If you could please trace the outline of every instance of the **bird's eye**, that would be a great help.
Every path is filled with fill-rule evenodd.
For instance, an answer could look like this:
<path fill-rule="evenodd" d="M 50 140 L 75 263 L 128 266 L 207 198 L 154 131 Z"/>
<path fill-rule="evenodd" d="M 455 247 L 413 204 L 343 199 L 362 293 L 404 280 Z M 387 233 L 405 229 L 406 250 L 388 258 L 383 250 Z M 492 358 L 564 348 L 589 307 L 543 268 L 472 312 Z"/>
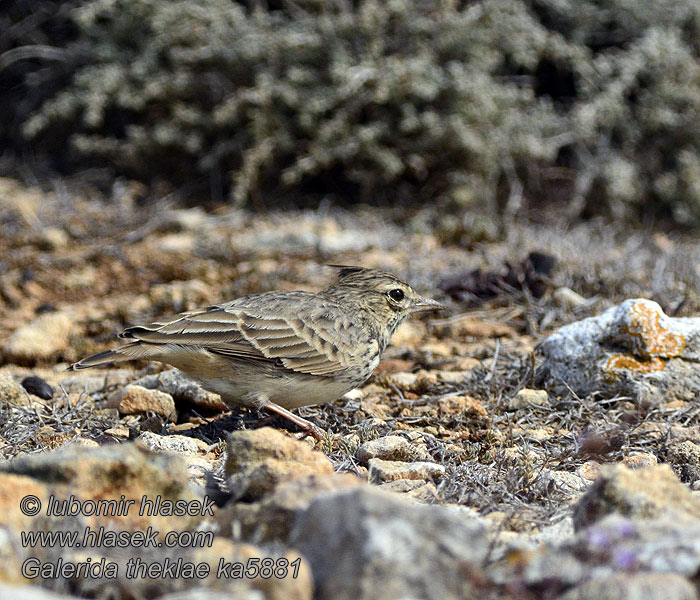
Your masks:
<path fill-rule="evenodd" d="M 404 293 L 401 289 L 397 289 L 390 290 L 389 295 L 394 301 L 399 302 L 404 299 Z"/>

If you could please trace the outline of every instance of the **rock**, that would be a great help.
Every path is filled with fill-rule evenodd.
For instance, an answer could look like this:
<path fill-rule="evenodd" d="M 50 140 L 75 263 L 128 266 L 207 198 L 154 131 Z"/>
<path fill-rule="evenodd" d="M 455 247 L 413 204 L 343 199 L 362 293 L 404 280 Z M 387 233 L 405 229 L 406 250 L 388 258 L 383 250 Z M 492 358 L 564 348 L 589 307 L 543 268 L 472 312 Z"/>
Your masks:
<path fill-rule="evenodd" d="M 601 473 L 602 465 L 598 462 L 593 460 L 589 460 L 584 463 L 580 466 L 578 470 L 578 474 L 584 479 L 588 481 L 592 481 L 599 477 Z"/>
<path fill-rule="evenodd" d="M 222 531 L 233 531 L 236 538 L 255 543 L 267 543 L 273 541 L 287 542 L 295 518 L 310 506 L 312 501 L 322 496 L 342 490 L 367 485 L 356 475 L 335 473 L 327 475 L 313 474 L 299 477 L 287 482 L 282 482 L 269 494 L 260 501 L 255 503 L 231 502 L 216 516 Z"/>
<path fill-rule="evenodd" d="M 195 438 L 178 435 L 160 435 L 150 432 L 144 432 L 136 439 L 142 444 L 151 451 L 158 452 L 171 452 L 184 455 L 196 455 L 199 453 L 206 452 L 208 445 L 201 440 Z"/>
<path fill-rule="evenodd" d="M 700 519 L 679 513 L 670 513 L 655 519 L 631 519 L 616 513 L 606 517 L 572 537 L 546 542 L 534 552 L 521 553 L 518 557 L 507 557 L 504 572 L 497 568 L 490 574 L 501 583 L 520 581 L 533 590 L 561 590 L 575 586 L 583 586 L 583 591 L 596 589 L 595 581 L 617 576 L 631 579 L 644 572 L 648 575 L 671 574 L 694 578 L 700 567 Z M 669 578 L 670 591 L 677 589 L 677 578 Z M 572 598 L 589 598 L 589 596 L 579 596 L 573 587 Z M 617 598 L 621 596 L 613 595 L 602 598 Z M 591 600 L 601 597 L 592 595 Z"/>
<path fill-rule="evenodd" d="M 427 355 L 433 359 L 450 357 L 452 354 L 452 349 L 449 344 L 439 341 L 424 343 L 417 349 L 422 353 Z"/>
<path fill-rule="evenodd" d="M 235 498 L 250 501 L 259 499 L 274 488 L 278 483 L 303 476 L 315 474 L 321 475 L 334 473 L 332 463 L 325 455 L 312 449 L 308 444 L 268 427 L 254 430 L 232 432 L 227 439 L 227 458 L 225 467 L 226 473 L 229 477 L 229 486 Z"/>
<path fill-rule="evenodd" d="M 695 600 L 697 597 L 695 588 L 689 580 L 684 577 L 670 573 L 619 573 L 596 579 L 591 579 L 560 596 L 560 600 Z"/>
<path fill-rule="evenodd" d="M 434 503 L 438 500 L 437 489 L 433 483 L 425 480 L 419 480 L 399 479 L 383 483 L 379 487 L 380 489 L 397 493 L 403 493 L 419 501 L 430 503 Z"/>
<path fill-rule="evenodd" d="M 208 391 L 176 369 L 171 369 L 155 375 L 147 375 L 133 382 L 134 385 L 138 385 L 150 389 L 157 389 L 171 395 L 176 403 L 189 403 L 202 408 L 217 411 L 224 411 L 229 409 L 219 395 Z"/>
<path fill-rule="evenodd" d="M 389 600 L 401 598 L 415 598 L 448 600 L 478 596 L 477 585 L 471 581 L 473 577 L 479 578 L 481 566 L 488 553 L 489 543 L 485 535 L 485 527 L 480 520 L 468 518 L 458 509 L 417 504 L 397 495 L 370 488 L 362 487 L 317 498 L 295 521 L 289 544 L 300 551 L 311 563 L 316 587 L 316 599 L 321 600 L 337 599 Z"/>
<path fill-rule="evenodd" d="M 422 370 L 417 373 L 417 377 L 411 389 L 412 392 L 419 394 L 423 394 L 438 384 L 438 378 L 434 373 Z"/>
<path fill-rule="evenodd" d="M 416 373 L 404 372 L 399 372 L 386 375 L 386 382 L 394 386 L 400 390 L 404 391 L 408 391 L 412 389 L 418 379 L 418 375 Z"/>
<path fill-rule="evenodd" d="M 98 443 L 91 439 L 82 437 L 77 437 L 72 439 L 67 442 L 68 445 L 74 445 L 84 447 L 89 447 L 93 448 L 100 447 Z"/>
<path fill-rule="evenodd" d="M 166 234 L 155 239 L 155 244 L 159 251 L 165 253 L 175 253 L 192 254 L 196 245 L 196 237 L 194 234 L 187 232 L 180 232 L 176 233 Z"/>
<path fill-rule="evenodd" d="M 437 400 L 438 412 L 440 418 L 471 415 L 469 416 L 483 417 L 487 417 L 487 411 L 477 399 L 467 396 L 456 395 L 443 397 Z"/>
<path fill-rule="evenodd" d="M 414 479 L 398 479 L 393 481 L 389 481 L 381 484 L 379 488 L 383 490 L 399 493 L 409 493 L 421 488 L 428 483 L 426 480 Z"/>
<path fill-rule="evenodd" d="M 564 326 L 541 343 L 540 348 L 545 360 L 538 372 L 538 379 L 546 387 L 565 390 L 567 385 L 582 398 L 594 391 L 608 397 L 617 394 L 627 395 L 653 402 L 695 399 L 700 392 L 700 374 L 696 367 L 700 354 L 700 318 L 672 318 L 665 315 L 657 303 L 644 299 L 631 299 L 609 309 L 600 315 Z"/>
<path fill-rule="evenodd" d="M 591 483 L 579 475 L 568 471 L 552 470 L 543 470 L 540 476 L 540 480 L 543 486 L 547 486 L 551 481 L 561 491 L 570 496 L 575 496 L 586 490 Z"/>
<path fill-rule="evenodd" d="M 685 440 L 672 446 L 669 451 L 668 459 L 678 473 L 681 481 L 692 484 L 700 479 L 700 445 L 689 440 Z"/>
<path fill-rule="evenodd" d="M 19 364 L 34 364 L 39 361 L 53 359 L 67 349 L 71 332 L 73 328 L 73 322 L 70 316 L 64 312 L 51 312 L 43 314 L 30 323 L 23 326 L 16 330 L 5 345 L 3 351 L 6 358 L 9 362 L 15 362 Z"/>
<path fill-rule="evenodd" d="M 31 528 L 33 519 L 31 515 L 26 515 L 21 509 L 20 503 L 25 496 L 36 496 L 44 505 L 49 496 L 49 490 L 46 484 L 24 475 L 4 472 L 0 472 L 0 527 L 6 527 L 11 532 L 18 532 Z"/>
<path fill-rule="evenodd" d="M 431 460 L 430 456 L 425 449 L 416 446 L 410 443 L 406 438 L 395 435 L 390 435 L 363 443 L 358 449 L 357 454 L 358 460 L 365 464 L 372 458 L 377 458 L 385 460 L 396 461 Z"/>
<path fill-rule="evenodd" d="M 438 381 L 446 383 L 455 384 L 460 384 L 464 383 L 467 379 L 473 375 L 470 370 L 464 371 L 449 371 L 439 370 L 434 372 L 435 376 L 437 377 Z"/>
<path fill-rule="evenodd" d="M 588 526 L 613 511 L 630 517 L 647 519 L 657 517 L 666 512 L 696 516 L 700 513 L 700 498 L 694 496 L 690 490 L 679 481 L 669 466 L 665 464 L 633 470 L 619 465 L 606 465 L 601 468 L 601 475 L 579 501 L 574 510 L 574 525 L 578 529 Z"/>
<path fill-rule="evenodd" d="M 415 362 L 413 361 L 403 359 L 383 357 L 375 370 L 374 375 L 376 377 L 380 375 L 403 372 L 408 372 L 415 366 Z"/>
<path fill-rule="evenodd" d="M 364 397 L 364 393 L 360 388 L 355 388 L 342 396 L 342 399 L 348 401 L 361 401 Z"/>
<path fill-rule="evenodd" d="M 657 519 L 649 520 L 632 520 L 614 514 L 581 533 L 576 539 L 578 548 L 583 550 L 583 556 L 595 560 L 607 556 L 609 564 L 614 570 L 633 570 L 676 573 L 690 577 L 695 577 L 700 567 L 700 522 L 698 518 L 676 513 L 670 513 Z"/>
<path fill-rule="evenodd" d="M 35 435 L 38 442 L 46 449 L 54 449 L 62 446 L 72 440 L 76 435 L 76 431 L 72 430 L 61 432 L 56 432 L 51 426 L 45 425 L 36 430 Z"/>
<path fill-rule="evenodd" d="M 458 356 L 453 358 L 453 363 L 455 370 L 460 371 L 465 374 L 465 378 L 468 373 L 479 367 L 483 365 L 482 361 L 477 358 L 468 356 Z"/>
<path fill-rule="evenodd" d="M 239 597 L 239 591 L 243 584 L 246 595 L 249 587 L 260 591 L 267 600 L 312 600 L 313 592 L 312 574 L 306 559 L 295 550 L 273 552 L 252 545 L 236 543 L 222 538 L 215 538 L 213 546 L 197 551 L 192 558 L 195 562 L 206 561 L 212 566 L 211 573 L 204 581 L 207 585 L 217 589 L 224 587 L 229 593 L 228 597 L 234 599 Z M 225 576 L 217 577 L 218 566 L 221 561 L 232 563 L 239 562 L 246 566 L 253 565 L 261 566 L 266 558 L 273 558 L 273 566 L 278 566 L 277 559 L 286 559 L 286 571 L 281 563 L 279 573 L 269 572 L 264 576 L 253 576 L 254 571 L 250 571 L 248 576 L 232 580 L 233 586 L 227 582 Z"/>
<path fill-rule="evenodd" d="M 442 478 L 445 474 L 445 467 L 436 463 L 430 462 L 414 462 L 408 463 L 374 458 L 369 460 L 369 479 L 371 483 L 376 483 L 392 481 L 400 479 L 407 479 L 430 480 L 436 481 Z"/>
<path fill-rule="evenodd" d="M 27 394 L 23 387 L 15 381 L 13 377 L 4 373 L 0 373 L 0 404 L 4 403 L 17 404 L 22 404 L 26 398 Z"/>
<path fill-rule="evenodd" d="M 438 377 L 432 372 L 422 370 L 417 373 L 403 372 L 398 372 L 386 374 L 384 380 L 388 386 L 393 387 L 401 391 L 408 391 L 419 394 L 424 393 L 439 383 Z"/>
<path fill-rule="evenodd" d="M 534 441 L 540 443 L 546 442 L 550 440 L 554 437 L 555 432 L 554 428 L 550 427 L 544 427 L 540 428 L 525 428 L 520 432 L 527 440 Z"/>
<path fill-rule="evenodd" d="M 71 495 L 78 499 L 97 499 L 118 500 L 122 494 L 126 500 L 134 500 L 138 507 L 143 497 L 153 500 L 158 496 L 164 499 L 198 500 L 197 496 L 189 485 L 185 463 L 180 457 L 172 454 L 159 454 L 146 451 L 133 444 L 101 446 L 97 448 L 66 445 L 54 451 L 37 454 L 24 455 L 11 461 L 0 464 L 0 488 L 7 494 L 4 498 L 0 495 L 0 525 L 5 524 L 7 518 L 19 518 L 20 498 L 28 493 L 36 495 L 46 507 L 49 489 L 57 499 L 68 499 Z M 122 528 L 138 527 L 151 525 L 163 531 L 186 528 L 195 522 L 191 516 L 139 515 L 138 508 L 121 517 L 107 517 L 96 515 L 87 515 L 83 517 L 86 524 L 97 525 L 118 524 Z M 36 492 L 26 492 L 27 486 L 37 488 Z"/>
<path fill-rule="evenodd" d="M 204 488 L 210 485 L 212 475 L 221 465 L 223 461 L 213 459 L 211 456 L 205 456 L 199 455 L 184 455 L 187 468 L 188 475 L 190 482 Z"/>
<path fill-rule="evenodd" d="M 67 290 L 86 289 L 92 287 L 97 283 L 99 274 L 98 270 L 92 265 L 85 265 L 84 267 L 78 270 L 70 270 L 64 277 L 63 284 Z"/>
<path fill-rule="evenodd" d="M 130 432 L 128 428 L 124 427 L 116 427 L 112 428 L 105 429 L 103 433 L 119 439 L 128 440 L 130 436 Z"/>
<path fill-rule="evenodd" d="M 148 389 L 138 385 L 129 385 L 124 389 L 124 393 L 119 404 L 119 411 L 123 414 L 136 414 L 150 412 L 154 412 L 174 422 L 177 420 L 177 414 L 173 397 L 169 394 L 153 389 Z"/>
<path fill-rule="evenodd" d="M 649 453 L 638 453 L 623 457 L 622 464 L 631 469 L 637 469 L 654 466 L 658 464 L 657 456 Z"/>
<path fill-rule="evenodd" d="M 509 410 L 518 410 L 533 406 L 549 406 L 547 391 L 543 390 L 525 389 L 520 390 L 509 400 L 508 407 Z"/>
<path fill-rule="evenodd" d="M 53 397 L 54 391 L 52 387 L 47 382 L 40 378 L 35 376 L 28 376 L 23 379 L 21 383 L 22 386 L 27 392 L 45 400 L 49 400 Z"/>
<path fill-rule="evenodd" d="M 201 229 L 206 226 L 209 220 L 209 216 L 199 207 L 176 209 L 169 209 L 163 214 L 161 223 L 158 228 L 158 231 L 166 232 L 169 231 L 195 231 Z"/>
<path fill-rule="evenodd" d="M 553 301 L 559 306 L 564 308 L 573 309 L 585 306 L 591 302 L 591 301 L 585 298 L 576 292 L 567 287 L 559 287 L 552 294 Z"/>
<path fill-rule="evenodd" d="M 38 239 L 40 248 L 48 250 L 56 250 L 64 248 L 68 245 L 70 239 L 67 233 L 63 229 L 56 227 L 46 227 L 41 230 L 39 239 Z"/>

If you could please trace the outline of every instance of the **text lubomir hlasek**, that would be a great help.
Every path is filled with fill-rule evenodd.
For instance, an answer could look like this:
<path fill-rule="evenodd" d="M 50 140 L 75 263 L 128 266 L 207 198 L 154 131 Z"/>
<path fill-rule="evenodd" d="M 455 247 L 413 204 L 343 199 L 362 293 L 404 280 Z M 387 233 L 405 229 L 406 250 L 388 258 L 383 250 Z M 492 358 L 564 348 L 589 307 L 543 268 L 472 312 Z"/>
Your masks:
<path fill-rule="evenodd" d="M 52 495 L 48 499 L 46 510 L 46 516 L 75 516 L 79 515 L 88 516 L 126 516 L 137 503 L 135 499 L 128 499 L 123 495 L 118 499 L 104 500 L 79 500 L 72 495 L 67 499 L 59 499 Z M 152 499 L 145 495 L 141 498 L 138 508 L 138 516 L 214 516 L 213 509 L 215 502 L 206 496 L 201 500 L 173 500 L 163 499 L 159 494 Z"/>

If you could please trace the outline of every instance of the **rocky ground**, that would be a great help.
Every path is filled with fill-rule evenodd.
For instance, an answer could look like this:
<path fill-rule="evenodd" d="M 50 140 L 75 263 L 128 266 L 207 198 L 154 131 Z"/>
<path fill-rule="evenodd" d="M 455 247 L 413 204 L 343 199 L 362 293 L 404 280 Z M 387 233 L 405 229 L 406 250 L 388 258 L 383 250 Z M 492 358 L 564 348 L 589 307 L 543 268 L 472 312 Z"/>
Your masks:
<path fill-rule="evenodd" d="M 700 564 L 700 382 L 695 367 L 700 351 L 695 315 L 700 307 L 697 240 L 658 231 L 625 231 L 604 223 L 513 225 L 475 241 L 477 224 L 422 212 L 407 215 L 361 208 L 255 214 L 226 207 L 178 208 L 167 202 L 140 206 L 138 187 L 118 184 L 109 200 L 85 191 L 44 191 L 0 179 L 0 546 L 0 596 L 31 598 L 229 598 L 428 598 L 695 598 Z M 65 366 L 90 353 L 109 348 L 121 328 L 249 293 L 274 289 L 321 289 L 334 278 L 328 263 L 361 265 L 391 270 L 449 307 L 445 314 L 402 324 L 370 382 L 334 403 L 299 411 L 327 432 L 324 441 L 302 440 L 287 421 L 246 410 L 227 411 L 219 399 L 163 365 L 142 363 L 70 374 Z M 128 534 L 150 530 L 162 546 L 145 546 L 132 536 L 122 545 L 84 535 L 86 530 Z M 184 503 L 192 514 L 137 510 L 143 498 Z M 136 502 L 122 514 L 94 514 L 93 500 Z M 77 532 L 83 542 L 72 539 L 27 541 L 27 532 Z M 171 531 L 183 533 L 172 548 L 164 538 Z M 81 510 L 57 503 L 73 497 Z"/>

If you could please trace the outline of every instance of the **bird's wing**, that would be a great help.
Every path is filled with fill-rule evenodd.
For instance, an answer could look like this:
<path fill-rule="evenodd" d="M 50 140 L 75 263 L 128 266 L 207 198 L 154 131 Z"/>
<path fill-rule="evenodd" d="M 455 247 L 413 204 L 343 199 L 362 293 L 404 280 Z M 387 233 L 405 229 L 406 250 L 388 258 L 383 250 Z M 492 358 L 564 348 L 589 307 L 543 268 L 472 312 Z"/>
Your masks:
<path fill-rule="evenodd" d="M 322 305 L 310 307 L 298 306 L 274 306 L 263 314 L 259 308 L 234 302 L 184 314 L 169 322 L 128 328 L 121 334 L 121 338 L 153 344 L 171 344 L 196 347 L 233 358 L 274 362 L 294 371 L 321 376 L 333 376 L 353 367 L 358 361 L 370 361 L 378 351 L 378 344 L 345 314 Z"/>

